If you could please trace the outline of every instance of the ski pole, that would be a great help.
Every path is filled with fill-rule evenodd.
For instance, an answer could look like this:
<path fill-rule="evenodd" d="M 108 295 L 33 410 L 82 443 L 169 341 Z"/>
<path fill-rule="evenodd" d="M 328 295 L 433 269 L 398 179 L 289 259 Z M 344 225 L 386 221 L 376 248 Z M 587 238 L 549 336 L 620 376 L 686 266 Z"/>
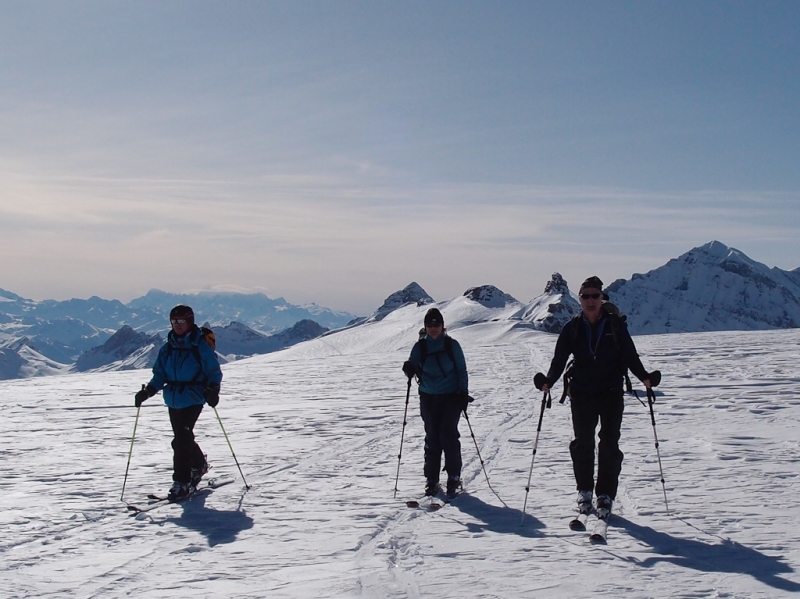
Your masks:
<path fill-rule="evenodd" d="M 490 482 L 485 466 L 484 460 L 483 460 L 479 450 L 475 435 L 471 426 L 468 414 L 466 409 L 463 409 L 463 413 L 468 425 L 472 439 L 474 443 L 479 460 L 481 465 L 489 488 L 496 497 L 500 500 L 503 505 L 507 507 L 505 503 L 495 490 L 493 488 Z"/>
<path fill-rule="evenodd" d="M 245 485 L 246 489 L 250 489 L 250 487 L 247 483 L 241 468 L 235 454 L 218 412 L 215 406 L 212 408 L 215 413 L 220 425 L 224 436 L 230 449 L 235 462 Z"/>
<path fill-rule="evenodd" d="M 655 400 L 655 393 L 652 388 L 647 388 L 647 395 L 655 441 L 655 445 L 660 473 L 660 479 L 664 496 L 665 504 L 667 515 L 669 515 L 669 508 L 668 504 L 664 477 L 659 447 L 659 442 L 656 430 L 656 424 L 653 407 Z"/>
<path fill-rule="evenodd" d="M 141 406 L 138 406 L 135 418 L 135 422 L 132 436 L 130 446 L 128 458 L 126 468 L 120 500 L 124 502 L 124 493 L 128 476 L 129 468 L 131 461 L 133 446 L 137 428 L 140 411 Z M 143 384 L 141 389 L 145 389 L 145 385 Z"/>
<path fill-rule="evenodd" d="M 407 396 L 406 394 L 405 408 L 402 426 L 400 449 L 398 456 L 398 461 L 394 493 L 394 497 L 395 499 L 398 490 L 398 486 L 400 467 L 404 437 L 404 434 L 407 422 L 407 414 L 410 396 L 410 393 L 412 381 L 412 377 L 408 377 Z"/>
<path fill-rule="evenodd" d="M 525 515 L 533 468 L 537 450 L 539 438 L 542 426 L 543 416 L 546 408 L 551 407 L 551 399 L 549 391 L 545 391 L 543 395 L 541 408 L 538 422 L 536 438 L 534 444 L 530 469 L 527 484 L 525 488 L 525 497 L 520 524 L 520 527 L 524 522 Z"/>

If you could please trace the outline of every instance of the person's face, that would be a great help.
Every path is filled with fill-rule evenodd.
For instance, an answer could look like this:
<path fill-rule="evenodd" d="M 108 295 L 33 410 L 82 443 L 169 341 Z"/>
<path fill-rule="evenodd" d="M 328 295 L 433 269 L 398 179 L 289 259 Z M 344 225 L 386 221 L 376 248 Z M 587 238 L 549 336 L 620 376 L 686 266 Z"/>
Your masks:
<path fill-rule="evenodd" d="M 189 318 L 181 317 L 173 318 L 172 317 L 171 321 L 172 328 L 174 332 L 177 336 L 183 336 L 188 332 L 191 327 L 191 321 Z"/>
<path fill-rule="evenodd" d="M 432 339 L 436 339 L 443 332 L 443 327 L 442 323 L 432 323 L 430 324 L 426 324 L 425 328 L 426 330 L 426 334 L 432 338 Z"/>
<path fill-rule="evenodd" d="M 584 288 L 579 294 L 582 311 L 591 321 L 599 317 L 602 301 L 602 293 L 599 289 L 591 288 Z"/>

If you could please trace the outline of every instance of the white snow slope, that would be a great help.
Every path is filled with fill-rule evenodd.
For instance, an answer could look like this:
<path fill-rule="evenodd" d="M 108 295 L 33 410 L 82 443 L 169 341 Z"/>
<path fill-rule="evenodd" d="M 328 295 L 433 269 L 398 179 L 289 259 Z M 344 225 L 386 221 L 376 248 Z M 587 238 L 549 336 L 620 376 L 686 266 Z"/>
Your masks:
<path fill-rule="evenodd" d="M 63 375 L 0 383 L 0 597 L 159 597 L 293 598 L 352 597 L 512 598 L 787 597 L 800 592 L 800 512 L 797 508 L 800 468 L 800 331 L 698 333 L 635 338 L 646 367 L 664 371 L 655 414 L 670 514 L 666 513 L 649 411 L 633 398 L 628 399 L 621 446 L 626 456 L 607 546 L 590 545 L 586 534 L 568 530 L 575 489 L 567 449 L 571 436 L 569 408 L 556 402 L 544 415 L 524 523 L 520 522 L 541 400 L 531 383 L 533 373 L 548 368 L 556 337 L 505 321 L 468 325 L 450 331 L 465 349 L 475 403 L 470 409 L 470 421 L 496 497 L 487 485 L 467 424 L 461 423 L 466 493 L 437 512 L 407 508 L 404 501 L 422 493 L 422 427 L 413 388 L 403 446 L 397 497 L 393 498 L 407 386 L 400 367 L 416 337 L 425 307 L 410 306 L 374 323 L 304 343 L 288 350 L 226 365 L 219 414 L 250 488 L 240 481 L 180 505 L 165 505 L 146 514 L 130 515 L 124 502 L 143 504 L 147 493 L 164 493 L 170 484 L 171 449 L 167 414 L 157 395 L 142 407 L 137 425 L 132 395 L 149 376 L 147 371 Z M 218 476 L 239 474 L 214 411 L 205 409 L 195 431 Z M 120 499 L 133 428 L 137 427 L 124 500 Z M 446 323 L 450 307 L 466 323 L 465 306 L 445 306 Z"/>

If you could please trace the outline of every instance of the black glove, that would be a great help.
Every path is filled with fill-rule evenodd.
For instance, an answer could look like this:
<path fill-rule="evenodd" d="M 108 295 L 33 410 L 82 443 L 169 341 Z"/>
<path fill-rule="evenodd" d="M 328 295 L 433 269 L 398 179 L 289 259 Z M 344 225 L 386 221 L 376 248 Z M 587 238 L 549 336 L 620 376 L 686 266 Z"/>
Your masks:
<path fill-rule="evenodd" d="M 204 395 L 206 402 L 209 406 L 213 408 L 217 406 L 219 402 L 219 398 L 220 388 L 218 385 L 210 385 L 205 388 Z"/>
<path fill-rule="evenodd" d="M 461 411 L 466 411 L 469 404 L 474 401 L 474 398 L 469 395 L 467 391 L 462 391 L 458 393 L 458 404 Z"/>
<path fill-rule="evenodd" d="M 416 373 L 416 369 L 414 365 L 411 361 L 405 361 L 403 364 L 402 369 L 408 378 L 412 378 Z"/>
<path fill-rule="evenodd" d="M 656 387 L 660 384 L 662 376 L 660 370 L 656 370 L 649 373 L 649 377 L 648 377 L 650 381 L 651 387 Z"/>
<path fill-rule="evenodd" d="M 142 404 L 146 400 L 156 394 L 156 390 L 152 385 L 147 385 L 135 394 L 135 407 L 139 408 Z"/>
<path fill-rule="evenodd" d="M 543 385 L 548 384 L 547 377 L 543 373 L 539 372 L 535 374 L 533 381 L 535 386 L 538 390 L 542 390 Z"/>

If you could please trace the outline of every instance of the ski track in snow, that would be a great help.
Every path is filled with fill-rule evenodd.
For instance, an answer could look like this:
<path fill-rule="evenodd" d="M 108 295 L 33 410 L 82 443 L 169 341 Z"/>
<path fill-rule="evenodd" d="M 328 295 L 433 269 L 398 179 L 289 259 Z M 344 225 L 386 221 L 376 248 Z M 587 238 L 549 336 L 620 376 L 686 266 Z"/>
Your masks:
<path fill-rule="evenodd" d="M 498 331 L 489 324 L 468 326 L 451 333 L 464 345 L 475 403 L 469 409 L 470 420 L 492 485 L 503 501 L 489 490 L 466 421 L 461 422 L 465 493 L 437 512 L 406 508 L 405 500 L 421 496 L 423 439 L 415 384 L 412 388 L 396 500 L 393 495 L 407 385 L 399 367 L 410 349 L 416 327 L 387 323 L 371 348 L 366 326 L 349 348 L 334 335 L 287 351 L 226 365 L 219 413 L 251 489 L 245 490 L 213 410 L 205 408 L 195 432 L 213 467 L 209 476 L 237 476 L 237 482 L 180 505 L 168 505 L 138 516 L 129 515 L 120 496 L 135 418 L 132 394 L 150 377 L 147 371 L 61 376 L 0 383 L 2 446 L 0 450 L 0 596 L 7 597 L 423 597 L 600 597 L 773 598 L 800 593 L 800 510 L 795 509 L 800 469 L 799 331 L 712 333 L 636 337 L 645 366 L 665 373 L 656 404 L 656 423 L 671 515 L 666 513 L 649 411 L 633 398 L 627 399 L 621 446 L 626 456 L 607 546 L 590 545 L 587 535 L 567 528 L 575 496 L 567 447 L 571 436 L 568 406 L 558 404 L 562 384 L 554 388 L 553 408 L 545 411 L 524 523 L 519 524 L 542 396 L 531 385 L 534 372 L 547 370 L 556 336 L 522 330 Z M 124 500 L 140 504 L 148 492 L 164 493 L 170 484 L 170 424 L 159 394 L 141 408 Z"/>

